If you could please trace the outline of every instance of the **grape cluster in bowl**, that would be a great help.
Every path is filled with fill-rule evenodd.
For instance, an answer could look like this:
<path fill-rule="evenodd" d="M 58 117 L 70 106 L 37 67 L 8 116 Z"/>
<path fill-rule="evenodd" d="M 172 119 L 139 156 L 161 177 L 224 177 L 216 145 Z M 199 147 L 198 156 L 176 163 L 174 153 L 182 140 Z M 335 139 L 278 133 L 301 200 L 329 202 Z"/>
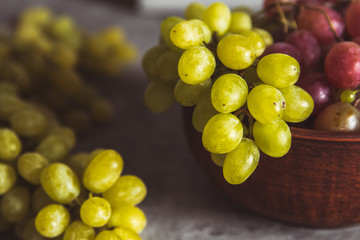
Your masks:
<path fill-rule="evenodd" d="M 191 3 L 185 11 L 185 19 L 173 15 L 163 20 L 160 27 L 161 37 L 159 44 L 150 49 L 143 57 L 143 67 L 150 82 L 145 93 L 145 103 L 153 112 L 161 112 L 170 107 L 175 100 L 185 107 L 193 107 L 192 120 L 195 129 L 202 133 L 202 144 L 209 151 L 214 162 L 223 168 L 223 176 L 229 184 L 241 184 L 253 173 L 259 162 L 260 150 L 269 156 L 276 157 L 284 156 L 289 150 L 291 145 L 291 133 L 287 122 L 295 123 L 303 121 L 309 117 L 314 107 L 313 99 L 306 91 L 295 85 L 300 75 L 300 65 L 294 57 L 281 53 L 264 54 L 265 48 L 273 43 L 273 38 L 269 32 L 261 28 L 254 28 L 249 14 L 242 8 L 231 10 L 225 3 L 217 2 L 206 7 L 199 3 Z"/>

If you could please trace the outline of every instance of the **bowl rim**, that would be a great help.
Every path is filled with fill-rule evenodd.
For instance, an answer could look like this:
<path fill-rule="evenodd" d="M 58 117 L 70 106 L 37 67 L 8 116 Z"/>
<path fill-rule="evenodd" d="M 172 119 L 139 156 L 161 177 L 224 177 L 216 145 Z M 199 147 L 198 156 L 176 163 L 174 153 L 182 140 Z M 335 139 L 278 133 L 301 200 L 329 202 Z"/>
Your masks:
<path fill-rule="evenodd" d="M 313 140 L 317 141 L 336 142 L 360 142 L 360 132 L 344 132 L 328 131 L 312 129 L 302 128 L 290 126 L 291 131 L 293 139 Z"/>

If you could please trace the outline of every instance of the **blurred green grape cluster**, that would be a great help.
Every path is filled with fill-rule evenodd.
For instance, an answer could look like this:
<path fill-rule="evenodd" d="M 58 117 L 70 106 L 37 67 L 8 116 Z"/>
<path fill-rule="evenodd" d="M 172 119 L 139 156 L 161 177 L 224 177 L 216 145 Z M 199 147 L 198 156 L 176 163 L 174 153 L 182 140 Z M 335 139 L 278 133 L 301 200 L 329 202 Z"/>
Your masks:
<path fill-rule="evenodd" d="M 17 18 L 16 23 L 9 31 L 0 31 L 0 82 L 7 82 L 14 83 L 18 86 L 19 94 L 35 101 L 45 104 L 57 112 L 63 122 L 81 132 L 94 123 L 104 123 L 110 120 L 113 114 L 113 109 L 109 101 L 104 98 L 85 76 L 94 75 L 99 76 L 91 80 L 109 78 L 117 74 L 136 57 L 136 48 L 127 41 L 124 33 L 120 27 L 110 27 L 91 34 L 81 29 L 70 16 L 53 14 L 47 7 L 34 7 L 23 11 Z"/>

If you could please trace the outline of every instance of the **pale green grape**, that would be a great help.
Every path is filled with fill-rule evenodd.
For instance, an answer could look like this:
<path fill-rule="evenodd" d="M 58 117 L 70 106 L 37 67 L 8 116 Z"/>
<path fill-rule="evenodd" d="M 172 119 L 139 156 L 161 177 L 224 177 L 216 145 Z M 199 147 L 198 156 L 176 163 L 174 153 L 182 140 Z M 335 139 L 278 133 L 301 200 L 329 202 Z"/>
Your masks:
<path fill-rule="evenodd" d="M 234 33 L 242 30 L 251 30 L 252 28 L 252 22 L 251 18 L 249 14 L 243 11 L 233 11 L 231 15 L 231 21 L 229 29 L 229 33 L 230 32 Z"/>
<path fill-rule="evenodd" d="M 286 105 L 286 107 L 284 111 L 283 119 L 287 122 L 301 122 L 305 120 L 309 117 L 312 112 L 314 108 L 314 103 L 312 98 L 311 95 L 301 88 L 295 85 L 292 85 L 291 87 L 279 89 L 282 93 L 285 99 Z"/>
<path fill-rule="evenodd" d="M 51 199 L 43 189 L 40 185 L 39 187 L 36 188 L 32 195 L 31 200 L 32 208 L 33 212 L 38 212 L 43 208 L 48 205 L 55 203 L 55 201 Z"/>
<path fill-rule="evenodd" d="M 254 171 L 259 163 L 260 153 L 258 148 L 253 140 L 245 138 L 243 138 L 239 145 L 232 151 L 226 154 L 226 155 L 223 167 L 223 173 L 225 180 L 229 183 L 234 185 L 243 183 Z"/>
<path fill-rule="evenodd" d="M 203 36 L 203 40 L 205 43 L 209 43 L 210 42 L 212 37 L 212 33 L 208 25 L 203 21 L 199 19 L 194 19 L 190 20 L 190 21 L 195 23 L 199 25 L 201 27 Z"/>
<path fill-rule="evenodd" d="M 195 85 L 193 84 L 198 84 L 207 80 L 212 75 L 215 70 L 216 63 L 215 58 L 211 51 L 205 47 L 201 46 L 197 46 L 188 49 L 183 53 L 179 61 L 178 68 L 178 72 L 180 77 L 185 83 Z"/>
<path fill-rule="evenodd" d="M 14 186 L 15 183 L 17 179 L 17 175 L 13 167 L 4 163 L 1 163 L 0 161 L 0 195 L 4 194 L 5 193 Z"/>
<path fill-rule="evenodd" d="M 115 114 L 115 110 L 112 104 L 107 100 L 101 97 L 94 98 L 90 105 L 90 111 L 93 118 L 96 123 L 101 123 L 99 124 L 107 123 L 113 118 Z"/>
<path fill-rule="evenodd" d="M 244 12 L 250 15 L 254 14 L 254 13 L 253 9 L 247 6 L 243 6 L 239 5 L 241 6 L 237 6 L 231 9 L 233 10 L 231 11 L 235 12 L 239 11 Z"/>
<path fill-rule="evenodd" d="M 256 57 L 258 57 L 262 55 L 266 47 L 265 43 L 263 39 L 260 34 L 259 34 L 254 31 L 250 30 L 238 30 L 237 33 L 247 38 L 253 44 Z"/>
<path fill-rule="evenodd" d="M 291 144 L 291 133 L 289 128 L 285 121 L 281 120 L 270 124 L 263 124 L 257 121 L 254 124 L 253 129 L 253 133 L 254 141 L 261 151 L 268 155 L 272 157 L 281 157 L 285 155 L 289 151 Z"/>
<path fill-rule="evenodd" d="M 159 80 L 155 80 L 151 82 L 150 82 L 145 91 L 144 98 L 145 105 L 153 112 L 156 113 L 160 113 L 165 111 L 171 107 L 175 101 L 173 93 L 175 83 L 171 82 L 167 82 Z"/>
<path fill-rule="evenodd" d="M 101 193 L 107 190 L 116 182 L 120 175 L 123 169 L 123 160 L 119 153 L 113 150 L 103 150 L 94 157 L 89 164 L 86 169 L 83 176 L 83 183 L 86 188 L 90 191 L 94 193 Z"/>
<path fill-rule="evenodd" d="M 20 21 L 23 22 L 34 24 L 34 25 L 43 26 L 49 23 L 52 15 L 50 9 L 46 7 L 42 6 L 38 6 L 30 8 L 29 8 L 23 11 L 20 16 Z"/>
<path fill-rule="evenodd" d="M 30 153 L 25 153 L 20 156 L 17 162 L 17 168 L 19 173 L 24 179 L 33 184 L 39 184 L 40 182 L 40 175 L 42 170 L 48 165 L 49 165 L 49 161 L 40 154 L 38 153 L 32 152 L 28 152 Z"/>
<path fill-rule="evenodd" d="M 26 215 L 28 212 L 30 204 L 30 193 L 28 189 L 24 187 L 18 186 L 16 186 L 10 190 L 2 197 L 0 205 L 1 209 L 1 213 L 5 220 L 9 221 L 10 222 L 18 222 L 22 220 Z"/>
<path fill-rule="evenodd" d="M 26 223 L 22 233 L 22 238 L 20 239 L 27 240 L 44 240 L 49 239 L 39 234 L 35 227 L 35 219 L 32 219 Z"/>
<path fill-rule="evenodd" d="M 81 221 L 78 220 L 73 222 L 66 228 L 64 235 L 63 240 L 94 240 L 95 238 L 95 232 L 93 228 L 85 224 Z"/>
<path fill-rule="evenodd" d="M 206 7 L 201 3 L 197 2 L 193 2 L 189 4 L 188 4 L 186 8 L 184 13 L 185 19 L 189 20 L 192 19 L 203 19 L 203 17 Z"/>
<path fill-rule="evenodd" d="M 231 69 L 237 70 L 241 70 L 249 67 L 254 61 L 256 57 L 256 54 L 254 50 L 254 46 L 252 42 L 245 37 L 241 35 L 237 34 L 230 34 L 221 39 L 218 44 L 217 49 L 217 53 L 220 60 L 225 66 Z"/>
<path fill-rule="evenodd" d="M 71 149 L 68 144 L 64 137 L 57 134 L 51 134 L 45 138 L 41 141 L 36 149 L 36 152 L 40 153 L 42 155 L 50 162 L 57 162 L 64 159 L 67 155 Z"/>
<path fill-rule="evenodd" d="M 85 200 L 85 202 L 81 205 L 80 212 L 80 216 L 82 221 L 87 225 L 93 227 L 101 227 L 105 225 L 107 223 L 110 218 L 111 214 L 111 207 L 109 203 L 106 199 L 99 197 L 90 197 L 89 199 Z"/>
<path fill-rule="evenodd" d="M 49 58 L 53 61 L 52 62 L 61 67 L 66 68 L 74 68 L 78 60 L 78 56 L 75 54 L 77 54 L 74 50 L 69 48 L 69 47 L 59 44 L 56 44 L 52 49 L 49 54 Z"/>
<path fill-rule="evenodd" d="M 26 105 L 26 103 L 18 98 L 16 95 L 5 93 L 1 93 L 0 96 L 0 119 L 8 121 L 11 115 L 18 110 Z"/>
<path fill-rule="evenodd" d="M 266 47 L 274 43 L 273 37 L 272 36 L 267 30 L 259 28 L 253 28 L 252 30 L 260 35 L 263 39 Z"/>
<path fill-rule="evenodd" d="M 75 154 L 68 156 L 68 158 L 63 162 L 67 165 L 75 172 L 79 179 L 82 179 L 83 175 L 84 172 L 88 164 L 89 164 L 91 160 L 90 153 L 80 152 Z"/>
<path fill-rule="evenodd" d="M 170 36 L 171 29 L 178 23 L 179 23 L 185 20 L 184 19 L 176 16 L 170 16 L 163 20 L 160 25 L 160 31 L 162 38 L 167 45 L 169 47 L 173 50 L 181 52 L 182 50 L 175 46 L 172 42 Z"/>
<path fill-rule="evenodd" d="M 235 149 L 240 142 L 242 138 L 243 134 L 243 127 L 239 119 L 235 116 L 231 114 L 227 113 L 219 113 L 212 117 L 205 126 L 202 136 L 202 142 L 205 149 L 212 153 L 222 154 L 227 153 Z"/>
<path fill-rule="evenodd" d="M 122 240 L 117 234 L 112 231 L 108 230 L 104 230 L 102 231 L 98 234 L 97 235 L 95 239 L 96 240 Z"/>
<path fill-rule="evenodd" d="M 70 221 L 70 215 L 68 211 L 64 206 L 57 204 L 52 204 L 47 206 L 40 210 L 35 219 L 35 226 L 37 231 L 42 235 L 49 238 L 53 238 L 58 236 L 62 234 L 64 232 Z"/>
<path fill-rule="evenodd" d="M 247 103 L 248 108 L 252 116 L 258 121 L 264 124 L 272 123 L 281 119 L 283 116 L 286 105 L 285 99 L 281 92 L 277 89 L 269 85 L 262 84 L 255 87 L 251 90 L 248 96 Z"/>
<path fill-rule="evenodd" d="M 250 66 L 250 67 L 245 69 L 244 72 L 244 80 L 245 78 L 247 82 L 252 85 L 255 86 L 262 84 L 264 83 L 259 79 L 259 78 L 256 71 L 256 67 L 254 66 Z"/>
<path fill-rule="evenodd" d="M 211 79 L 208 79 L 200 84 L 192 85 L 184 83 L 180 78 L 177 83 L 174 90 L 174 96 L 177 102 L 178 102 L 183 106 L 193 106 L 199 101 L 201 97 L 204 93 L 205 92 L 211 88 L 212 83 Z"/>
<path fill-rule="evenodd" d="M 201 27 L 196 22 L 192 21 L 182 21 L 178 23 L 171 29 L 170 36 L 170 38 L 173 44 L 178 47 L 182 49 L 187 49 L 192 47 L 201 45 L 204 39 L 203 36 L 203 32 Z"/>
<path fill-rule="evenodd" d="M 246 101 L 248 93 L 248 87 L 246 81 L 240 76 L 236 74 L 230 74 L 225 74 L 218 78 L 214 83 L 212 87 L 211 94 L 211 100 L 216 110 L 222 113 L 229 113 L 234 111 L 238 109 L 243 106 Z"/>
<path fill-rule="evenodd" d="M 216 3 L 212 3 L 209 7 L 207 7 L 204 13 L 203 19 L 205 23 L 209 26 L 212 32 L 217 32 L 220 36 L 225 34 L 228 30 L 230 26 L 231 20 L 231 12 L 229 8 L 226 4 L 219 2 L 214 2 Z"/>
<path fill-rule="evenodd" d="M 193 111 L 192 118 L 192 123 L 195 129 L 199 132 L 203 132 L 205 126 L 209 119 L 218 113 L 214 107 L 211 101 L 211 90 L 209 87 L 201 97 L 198 102 L 197 102 Z"/>
<path fill-rule="evenodd" d="M 143 201 L 147 193 L 146 187 L 143 181 L 139 177 L 131 175 L 123 175 L 125 176 L 120 176 L 113 186 L 102 194 L 103 196 L 110 204 L 113 207 L 123 204 L 136 205 Z"/>
<path fill-rule="evenodd" d="M 212 160 L 217 166 L 222 167 L 224 165 L 224 161 L 226 156 L 226 154 L 222 154 L 210 153 L 211 158 Z"/>
<path fill-rule="evenodd" d="M 141 233 L 145 227 L 147 223 L 146 217 L 143 211 L 139 208 L 135 206 L 127 205 L 120 205 L 118 206 L 117 206 L 112 209 L 112 213 L 109 221 L 107 225 L 109 227 L 123 227 L 128 228 L 136 232 L 137 233 Z"/>
<path fill-rule="evenodd" d="M 22 149 L 22 145 L 20 140 L 15 132 L 10 129 L 6 128 L 0 128 L 0 160 L 10 161 L 16 158 L 20 153 Z"/>
<path fill-rule="evenodd" d="M 142 59 L 142 67 L 148 78 L 151 79 L 157 77 L 158 75 L 156 67 L 156 64 L 158 60 L 164 53 L 168 51 L 168 47 L 166 45 L 162 44 L 161 45 L 157 45 L 149 49 L 144 55 Z"/>
<path fill-rule="evenodd" d="M 300 75 L 300 68 L 299 64 L 296 59 L 288 55 L 280 53 L 274 53 L 264 56 L 259 62 L 257 68 L 257 73 L 260 79 L 265 83 L 273 86 L 277 88 L 285 88 L 295 84 L 298 79 Z"/>
<path fill-rule="evenodd" d="M 172 82 L 176 81 L 180 78 L 179 77 L 177 69 L 179 60 L 181 56 L 179 53 L 172 51 L 167 51 L 161 55 L 156 62 L 156 69 L 160 80 Z"/>
<path fill-rule="evenodd" d="M 48 122 L 46 116 L 36 109 L 31 107 L 27 107 L 29 108 L 22 108 L 12 114 L 10 118 L 10 124 L 14 131 L 16 131 L 20 136 L 29 137 L 36 137 L 41 135 L 46 129 L 48 125 Z"/>
<path fill-rule="evenodd" d="M 12 223 L 9 222 L 5 220 L 1 214 L 0 215 L 0 233 L 4 233 L 8 231 L 12 226 Z"/>
<path fill-rule="evenodd" d="M 79 196 L 80 192 L 80 184 L 78 179 L 75 173 L 71 169 L 71 168 L 66 165 L 62 163 L 53 163 L 42 170 L 40 178 L 41 185 L 50 198 L 59 203 L 65 204 L 69 203 Z"/>
<path fill-rule="evenodd" d="M 113 230 L 113 232 L 123 240 L 141 240 L 141 237 L 134 231 L 128 228 L 122 227 L 115 227 Z"/>
<path fill-rule="evenodd" d="M 342 102 L 351 103 L 356 99 L 356 93 L 358 92 L 353 90 L 347 89 L 343 91 L 342 91 L 340 95 L 340 99 Z"/>

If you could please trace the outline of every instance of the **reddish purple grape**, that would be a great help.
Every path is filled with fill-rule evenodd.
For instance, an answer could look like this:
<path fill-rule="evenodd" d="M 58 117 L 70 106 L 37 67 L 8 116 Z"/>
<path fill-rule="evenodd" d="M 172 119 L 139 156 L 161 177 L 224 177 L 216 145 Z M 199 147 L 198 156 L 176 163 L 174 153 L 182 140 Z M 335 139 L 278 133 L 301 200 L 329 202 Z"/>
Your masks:
<path fill-rule="evenodd" d="M 266 11 L 267 16 L 269 17 L 273 17 L 274 15 L 275 14 L 279 12 L 279 10 L 275 3 L 278 2 L 280 6 L 282 11 L 287 12 L 287 11 L 291 11 L 294 9 L 294 5 L 288 4 L 290 5 L 281 5 L 281 3 L 285 3 L 286 4 L 290 3 L 294 3 L 294 4 L 298 2 L 298 0 L 265 0 L 263 3 L 263 7 L 266 8 L 270 8 L 270 9 Z M 274 7 L 271 7 L 272 6 Z"/>
<path fill-rule="evenodd" d="M 289 55 L 296 59 L 299 63 L 301 66 L 302 62 L 302 57 L 300 51 L 295 47 L 287 43 L 283 42 L 277 42 L 267 47 L 261 57 L 263 57 L 269 54 L 276 53 L 281 53 Z"/>
<path fill-rule="evenodd" d="M 338 37 L 342 37 L 345 27 L 344 21 L 341 16 L 336 10 L 327 7 L 325 6 L 316 5 L 312 6 L 320 10 L 305 8 L 301 10 L 297 19 L 297 22 L 299 29 L 305 29 L 311 32 L 316 38 L 320 44 L 330 43 L 336 40 L 333 33 L 330 29 L 328 22 L 326 21 L 326 17 L 321 10 L 325 11 L 328 16 L 333 27 Z"/>
<path fill-rule="evenodd" d="M 351 3 L 347 9 L 345 16 L 347 30 L 349 34 L 353 37 L 360 36 L 360 1 L 355 1 Z"/>
<path fill-rule="evenodd" d="M 320 63 L 320 61 L 321 51 L 320 46 L 317 40 L 313 35 L 312 33 L 304 29 L 300 29 L 295 31 L 291 33 L 285 38 L 285 42 L 286 42 L 297 48 L 301 54 L 302 58 L 302 66 L 304 70 L 307 69 L 317 69 Z"/>
<path fill-rule="evenodd" d="M 359 45 L 360 45 L 360 36 L 358 36 L 354 38 L 351 40 Z"/>
<path fill-rule="evenodd" d="M 296 84 L 297 85 L 302 88 L 306 91 L 312 96 L 314 103 L 314 109 L 312 113 L 312 115 L 316 115 L 326 107 L 333 102 L 333 88 L 328 82 L 325 75 L 323 73 L 317 72 L 312 72 L 305 75 L 302 75 Z"/>
<path fill-rule="evenodd" d="M 314 125 L 314 129 L 333 131 L 360 131 L 360 112 L 354 107 L 351 104 L 343 102 L 338 102 L 333 104 L 332 104 L 327 107 L 322 111 L 319 114 L 315 120 Z"/>
<path fill-rule="evenodd" d="M 360 46 L 353 42 L 342 42 L 338 43 L 332 47 L 326 57 L 324 66 L 326 75 L 328 80 L 331 84 L 337 88 L 342 89 L 350 89 L 358 87 L 360 84 Z"/>

